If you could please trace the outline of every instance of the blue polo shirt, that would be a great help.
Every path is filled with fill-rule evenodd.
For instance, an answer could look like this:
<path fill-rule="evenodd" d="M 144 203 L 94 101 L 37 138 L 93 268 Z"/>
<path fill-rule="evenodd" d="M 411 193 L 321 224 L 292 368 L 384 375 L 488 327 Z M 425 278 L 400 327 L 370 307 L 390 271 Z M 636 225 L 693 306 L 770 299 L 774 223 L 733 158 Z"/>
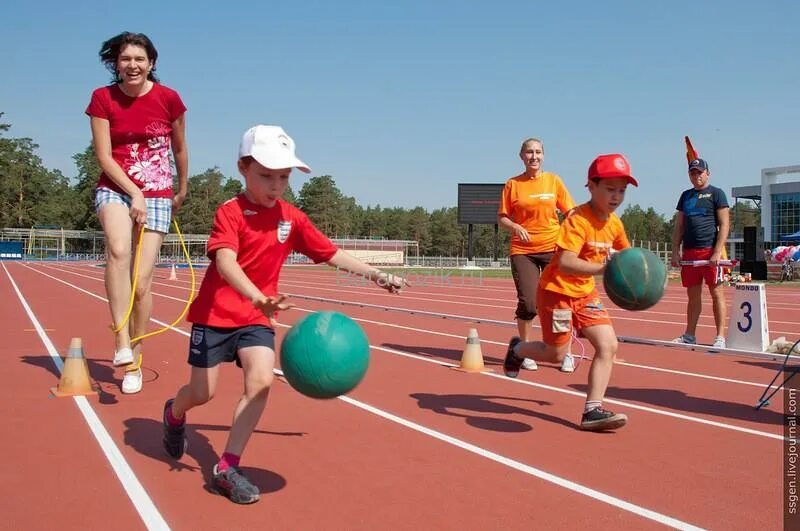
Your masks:
<path fill-rule="evenodd" d="M 725 192 L 711 184 L 701 190 L 691 189 L 684 191 L 681 195 L 676 208 L 684 214 L 683 249 L 713 248 L 716 242 L 718 222 L 716 215 L 716 211 L 721 208 L 728 208 L 729 206 Z"/>

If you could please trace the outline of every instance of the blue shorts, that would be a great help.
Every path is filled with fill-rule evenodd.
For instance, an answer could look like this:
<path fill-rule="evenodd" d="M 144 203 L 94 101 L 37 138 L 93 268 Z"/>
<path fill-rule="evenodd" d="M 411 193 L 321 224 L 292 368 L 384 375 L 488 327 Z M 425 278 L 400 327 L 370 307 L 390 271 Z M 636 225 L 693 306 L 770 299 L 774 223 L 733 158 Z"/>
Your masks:
<path fill-rule="evenodd" d="M 172 199 L 168 198 L 145 198 L 147 211 L 147 220 L 145 225 L 146 229 L 166 234 L 169 232 L 172 214 Z M 96 189 L 95 206 L 97 213 L 105 204 L 122 204 L 130 208 L 131 204 L 131 200 L 129 196 L 105 188 Z"/>
<path fill-rule="evenodd" d="M 194 367 L 203 368 L 211 368 L 223 362 L 236 362 L 237 366 L 242 367 L 238 354 L 239 349 L 257 346 L 266 347 L 274 351 L 274 344 L 275 332 L 273 328 L 261 325 L 251 325 L 238 328 L 222 328 L 203 325 L 193 324 L 190 336 L 190 343 L 188 363 Z"/>

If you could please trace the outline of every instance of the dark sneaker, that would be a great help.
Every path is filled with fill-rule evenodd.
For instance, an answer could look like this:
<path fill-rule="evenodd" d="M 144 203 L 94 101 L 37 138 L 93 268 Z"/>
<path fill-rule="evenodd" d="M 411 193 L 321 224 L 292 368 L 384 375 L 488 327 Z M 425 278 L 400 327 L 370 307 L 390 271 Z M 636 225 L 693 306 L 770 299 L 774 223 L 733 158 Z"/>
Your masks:
<path fill-rule="evenodd" d="M 175 459 L 180 459 L 183 455 L 188 444 L 185 435 L 185 423 L 180 426 L 174 426 L 169 423 L 167 419 L 167 410 L 171 407 L 174 400 L 170 399 L 165 404 L 163 412 L 163 444 L 167 454 Z"/>
<path fill-rule="evenodd" d="M 503 366 L 505 375 L 511 378 L 516 378 L 525 359 L 516 355 L 513 350 L 515 346 L 521 342 L 521 338 L 515 336 L 510 339 Z"/>
<path fill-rule="evenodd" d="M 237 467 L 230 467 L 222 472 L 218 472 L 218 465 L 215 465 L 213 471 L 213 485 L 218 492 L 238 504 L 249 504 L 257 502 L 260 497 L 260 492 L 243 474 L 241 470 Z"/>
<path fill-rule="evenodd" d="M 596 431 L 613 430 L 623 427 L 627 421 L 627 416 L 623 414 L 616 414 L 601 407 L 597 407 L 588 412 L 583 414 L 582 421 L 580 427 L 583 430 Z"/>

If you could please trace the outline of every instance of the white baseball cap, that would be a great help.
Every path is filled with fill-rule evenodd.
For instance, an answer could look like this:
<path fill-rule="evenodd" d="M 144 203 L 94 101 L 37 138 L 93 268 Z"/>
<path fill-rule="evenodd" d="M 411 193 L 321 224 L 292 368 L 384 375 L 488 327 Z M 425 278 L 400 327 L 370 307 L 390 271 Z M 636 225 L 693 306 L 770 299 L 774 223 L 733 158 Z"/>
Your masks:
<path fill-rule="evenodd" d="M 251 156 L 261 165 L 271 169 L 297 168 L 306 173 L 310 173 L 311 169 L 295 156 L 295 144 L 293 140 L 280 126 L 266 125 L 256 125 L 245 132 L 242 137 L 239 150 L 239 158 Z"/>

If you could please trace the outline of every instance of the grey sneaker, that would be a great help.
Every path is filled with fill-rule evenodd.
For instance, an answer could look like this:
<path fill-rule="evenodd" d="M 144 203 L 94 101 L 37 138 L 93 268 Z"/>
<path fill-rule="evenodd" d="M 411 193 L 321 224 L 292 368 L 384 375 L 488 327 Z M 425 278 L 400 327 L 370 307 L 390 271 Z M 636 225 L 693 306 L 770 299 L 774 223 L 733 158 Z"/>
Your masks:
<path fill-rule="evenodd" d="M 685 334 L 684 332 L 684 334 L 673 340 L 672 342 L 676 343 L 687 344 L 696 344 L 696 337 L 691 335 Z"/>
<path fill-rule="evenodd" d="M 170 399 L 165 403 L 162 417 L 163 429 L 163 438 L 162 440 L 164 448 L 168 455 L 175 459 L 180 459 L 183 455 L 188 445 L 185 435 L 185 422 L 180 426 L 174 426 L 169 423 L 167 419 L 167 410 L 171 407 L 174 400 Z"/>
<path fill-rule="evenodd" d="M 218 492 L 237 504 L 249 504 L 257 502 L 260 498 L 260 492 L 244 475 L 238 467 L 230 467 L 222 472 L 218 472 L 218 465 L 215 465 L 213 471 L 213 485 Z"/>
<path fill-rule="evenodd" d="M 588 412 L 583 414 L 580 429 L 590 431 L 597 431 L 614 430 L 623 427 L 627 422 L 627 416 L 623 414 L 616 414 L 601 407 L 597 407 Z"/>

